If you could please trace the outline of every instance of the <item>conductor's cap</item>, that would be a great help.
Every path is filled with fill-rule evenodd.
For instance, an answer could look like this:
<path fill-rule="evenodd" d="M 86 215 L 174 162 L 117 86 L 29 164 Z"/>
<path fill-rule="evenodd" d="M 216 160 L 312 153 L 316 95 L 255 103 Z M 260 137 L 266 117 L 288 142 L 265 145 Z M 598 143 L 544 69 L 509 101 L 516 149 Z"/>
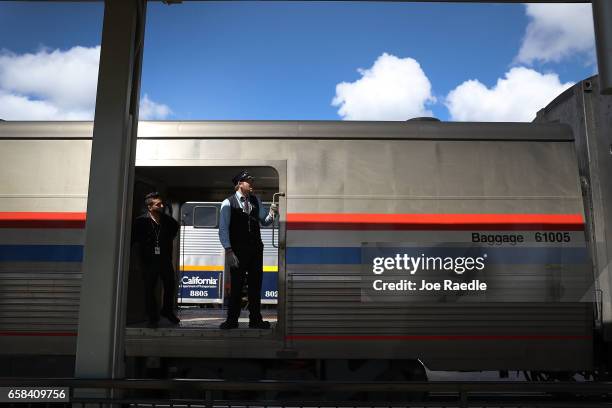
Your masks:
<path fill-rule="evenodd" d="M 233 185 L 235 185 L 242 181 L 247 180 L 254 180 L 254 179 L 249 173 L 247 170 L 242 170 L 242 171 L 232 178 Z"/>

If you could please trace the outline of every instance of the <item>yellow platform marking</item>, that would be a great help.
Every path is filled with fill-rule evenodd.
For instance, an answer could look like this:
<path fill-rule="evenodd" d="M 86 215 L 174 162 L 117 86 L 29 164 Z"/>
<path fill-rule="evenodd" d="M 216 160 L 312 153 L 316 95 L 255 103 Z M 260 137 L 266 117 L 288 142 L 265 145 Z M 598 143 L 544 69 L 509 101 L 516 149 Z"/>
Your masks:
<path fill-rule="evenodd" d="M 181 265 L 180 270 L 183 271 L 223 271 L 224 267 L 221 265 Z M 278 266 L 274 266 L 264 265 L 263 268 L 263 272 L 278 272 Z"/>
<path fill-rule="evenodd" d="M 180 271 L 223 271 L 224 267 L 220 265 L 181 265 Z"/>

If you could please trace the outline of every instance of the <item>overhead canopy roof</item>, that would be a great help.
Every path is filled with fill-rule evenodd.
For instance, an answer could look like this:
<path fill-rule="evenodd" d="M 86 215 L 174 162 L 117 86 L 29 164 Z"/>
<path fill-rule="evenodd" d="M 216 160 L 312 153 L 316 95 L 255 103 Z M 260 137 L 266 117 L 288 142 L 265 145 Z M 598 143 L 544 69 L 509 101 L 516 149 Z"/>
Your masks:
<path fill-rule="evenodd" d="M 393 2 L 428 2 L 451 3 L 591 3 L 591 0 L 493 0 L 495 1 L 489 0 L 393 0 Z M 149 1 L 162 2 L 168 4 L 179 4 L 185 2 L 195 2 L 214 1 L 212 0 L 146 0 Z M 61 2 L 102 2 L 105 0 L 15 0 L 18 1 L 31 1 L 48 2 L 52 1 Z M 373 1 L 371 0 L 327 0 L 330 1 Z M 320 2 L 320 0 L 301 0 L 304 1 L 315 1 Z M 241 0 L 228 0 L 231 1 L 243 1 Z M 379 1 L 383 3 L 388 1 Z M 378 1 L 380 0 L 373 0 Z"/>

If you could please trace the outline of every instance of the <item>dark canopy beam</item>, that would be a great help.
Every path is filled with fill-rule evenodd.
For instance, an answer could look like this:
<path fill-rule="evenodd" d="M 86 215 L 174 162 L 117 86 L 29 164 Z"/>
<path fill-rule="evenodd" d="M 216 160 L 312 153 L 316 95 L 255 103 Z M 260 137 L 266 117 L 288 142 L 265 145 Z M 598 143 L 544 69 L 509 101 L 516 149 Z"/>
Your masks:
<path fill-rule="evenodd" d="M 144 38 L 146 0 L 106 0 L 105 5 L 91 155 L 83 268 L 83 275 L 79 316 L 75 376 L 79 378 L 123 378 L 124 359 L 125 295 L 130 232 L 133 180 L 137 132 L 142 54 Z"/>

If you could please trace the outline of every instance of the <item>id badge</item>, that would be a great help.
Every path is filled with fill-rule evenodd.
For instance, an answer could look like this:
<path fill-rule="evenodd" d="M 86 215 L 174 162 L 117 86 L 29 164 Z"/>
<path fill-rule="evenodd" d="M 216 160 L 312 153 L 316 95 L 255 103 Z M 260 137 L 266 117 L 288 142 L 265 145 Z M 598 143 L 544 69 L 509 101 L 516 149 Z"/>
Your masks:
<path fill-rule="evenodd" d="M 159 246 L 155 246 L 154 249 L 154 254 L 156 255 L 160 255 L 161 251 L 160 252 L 160 248 Z"/>

